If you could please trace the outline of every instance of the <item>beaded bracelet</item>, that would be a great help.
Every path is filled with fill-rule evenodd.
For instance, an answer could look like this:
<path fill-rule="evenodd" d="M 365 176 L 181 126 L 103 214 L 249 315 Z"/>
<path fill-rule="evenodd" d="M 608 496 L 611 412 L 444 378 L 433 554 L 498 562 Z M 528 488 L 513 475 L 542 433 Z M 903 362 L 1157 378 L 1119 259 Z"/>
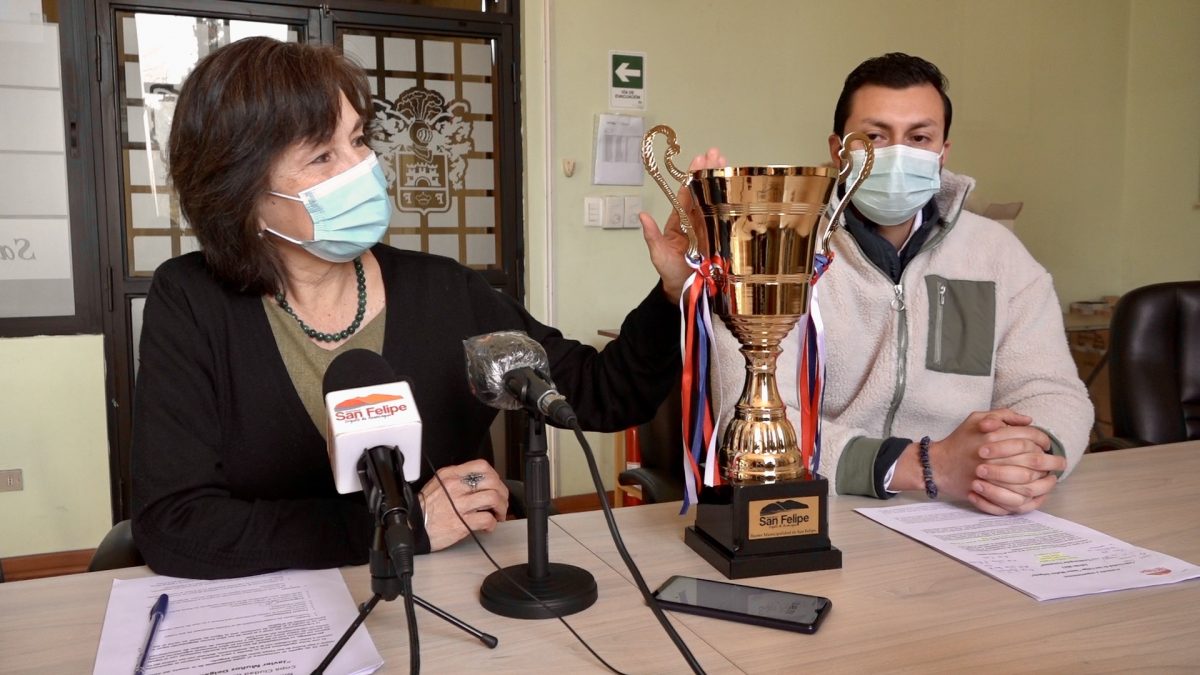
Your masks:
<path fill-rule="evenodd" d="M 922 466 L 922 471 L 925 487 L 926 496 L 930 499 L 937 499 L 938 493 L 938 489 L 933 479 L 933 474 L 930 461 L 929 453 L 930 437 L 926 436 L 920 440 L 919 447 L 919 459 Z"/>

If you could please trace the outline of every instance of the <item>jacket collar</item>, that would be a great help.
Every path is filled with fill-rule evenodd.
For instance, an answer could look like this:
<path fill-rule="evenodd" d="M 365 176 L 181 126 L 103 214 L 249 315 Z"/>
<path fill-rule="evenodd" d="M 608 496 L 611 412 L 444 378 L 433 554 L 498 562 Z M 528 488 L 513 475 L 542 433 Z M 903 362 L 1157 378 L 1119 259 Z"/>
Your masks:
<path fill-rule="evenodd" d="M 948 232 L 957 221 L 965 205 L 968 194 L 974 189 L 976 181 L 968 176 L 953 173 L 944 169 L 940 173 L 941 187 L 938 193 L 934 196 L 933 200 L 943 221 L 943 231 Z"/>
<path fill-rule="evenodd" d="M 919 252 L 937 245 L 955 225 L 965 205 L 967 197 L 976 184 L 975 180 L 969 176 L 957 174 L 943 169 L 941 173 L 941 187 L 930 203 L 924 207 L 922 216 L 924 223 L 921 228 L 925 232 L 918 232 L 903 252 L 897 252 L 860 219 L 853 208 L 848 208 L 844 214 L 847 233 L 855 240 L 865 257 L 890 278 L 897 281 L 907 263 Z"/>

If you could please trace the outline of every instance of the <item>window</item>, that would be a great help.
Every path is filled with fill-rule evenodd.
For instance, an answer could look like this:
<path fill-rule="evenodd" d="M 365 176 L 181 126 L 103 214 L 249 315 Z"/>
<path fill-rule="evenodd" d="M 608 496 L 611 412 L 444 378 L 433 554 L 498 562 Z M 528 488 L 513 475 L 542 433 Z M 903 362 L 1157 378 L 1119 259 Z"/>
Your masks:
<path fill-rule="evenodd" d="M 73 66 L 86 57 L 72 36 L 80 29 L 83 17 L 73 3 L 37 2 L 16 0 L 0 9 L 0 337 L 63 333 L 100 332 L 101 316 L 92 166 L 91 121 L 86 114 L 91 92 L 80 84 L 83 75 Z"/>

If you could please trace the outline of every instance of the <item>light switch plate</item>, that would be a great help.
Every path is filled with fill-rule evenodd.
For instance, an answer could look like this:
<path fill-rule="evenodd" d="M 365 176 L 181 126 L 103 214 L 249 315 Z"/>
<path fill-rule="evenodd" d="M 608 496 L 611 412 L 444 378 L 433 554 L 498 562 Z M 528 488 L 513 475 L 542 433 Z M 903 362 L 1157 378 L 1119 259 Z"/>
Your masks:
<path fill-rule="evenodd" d="M 604 199 L 604 223 L 603 227 L 606 229 L 620 229 L 624 227 L 625 217 L 625 201 L 623 197 L 619 196 L 606 196 Z"/>
<path fill-rule="evenodd" d="M 642 198 L 639 196 L 628 196 L 624 198 L 625 223 L 624 227 L 630 229 L 641 229 L 641 224 L 638 214 L 643 210 L 642 203 Z"/>
<path fill-rule="evenodd" d="M 23 490 L 23 477 L 21 469 L 8 469 L 4 470 L 0 470 L 0 492 L 7 491 L 19 491 Z"/>
<path fill-rule="evenodd" d="M 604 219 L 604 200 L 600 197 L 584 197 L 584 225 L 588 227 L 601 227 Z"/>

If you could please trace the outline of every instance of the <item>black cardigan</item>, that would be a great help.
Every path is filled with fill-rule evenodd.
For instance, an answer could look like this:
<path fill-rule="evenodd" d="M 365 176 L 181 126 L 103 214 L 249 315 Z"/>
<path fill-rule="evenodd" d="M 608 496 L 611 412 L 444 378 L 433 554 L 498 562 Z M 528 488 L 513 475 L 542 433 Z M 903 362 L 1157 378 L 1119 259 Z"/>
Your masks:
<path fill-rule="evenodd" d="M 199 253 L 172 258 L 157 269 L 145 306 L 134 411 L 132 456 L 133 532 L 139 551 L 156 573 L 195 578 L 235 577 L 284 568 L 325 568 L 366 562 L 372 526 L 362 494 L 339 495 L 335 490 L 323 439 L 303 407 L 276 346 L 260 297 L 234 291 L 213 278 Z M 574 407 L 585 429 L 614 432 L 650 418 L 678 375 L 678 311 L 658 287 L 623 321 L 621 336 L 599 352 L 535 321 L 518 303 L 491 288 L 481 276 L 449 259 L 381 246 L 374 247 L 387 295 L 383 355 L 399 377 L 409 380 L 423 421 L 422 453 L 438 468 L 484 456 L 482 441 L 497 412 L 476 400 L 468 388 L 462 339 L 503 329 L 524 330 L 547 349 L 555 382 Z M 431 478 L 424 466 L 421 483 Z"/>

